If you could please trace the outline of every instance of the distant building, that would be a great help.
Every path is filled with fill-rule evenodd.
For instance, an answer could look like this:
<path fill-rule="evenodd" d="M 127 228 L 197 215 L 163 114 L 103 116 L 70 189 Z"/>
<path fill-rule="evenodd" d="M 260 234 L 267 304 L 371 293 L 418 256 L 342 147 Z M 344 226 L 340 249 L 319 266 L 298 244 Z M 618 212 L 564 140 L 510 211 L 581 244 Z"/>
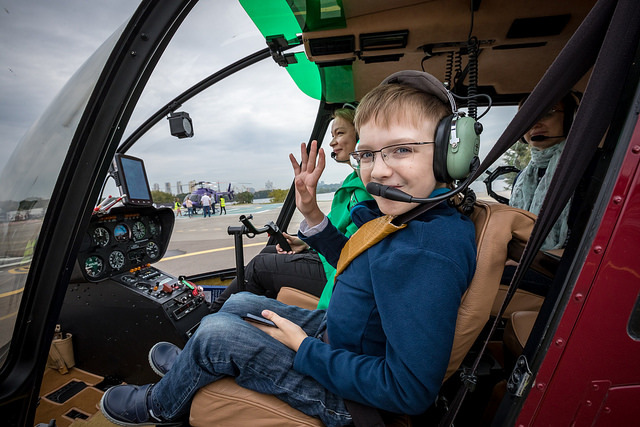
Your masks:
<path fill-rule="evenodd" d="M 176 189 L 176 193 L 179 194 L 183 193 L 183 190 L 181 181 L 177 181 Z"/>
<path fill-rule="evenodd" d="M 165 185 L 165 192 L 172 194 L 171 187 L 171 186 L 170 182 L 166 182 Z"/>

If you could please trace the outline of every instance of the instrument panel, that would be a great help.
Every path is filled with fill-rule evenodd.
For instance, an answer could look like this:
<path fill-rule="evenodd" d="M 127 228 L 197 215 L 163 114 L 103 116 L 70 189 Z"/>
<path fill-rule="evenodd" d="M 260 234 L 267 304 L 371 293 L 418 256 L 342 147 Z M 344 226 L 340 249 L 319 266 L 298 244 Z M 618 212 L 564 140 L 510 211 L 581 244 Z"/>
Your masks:
<path fill-rule="evenodd" d="M 113 208 L 108 215 L 92 217 L 90 225 L 83 241 L 78 259 L 78 263 L 83 276 L 86 280 L 94 282 L 104 280 L 158 261 L 166 251 L 173 227 L 175 218 L 171 209 L 148 207 L 144 208 L 134 207 Z"/>

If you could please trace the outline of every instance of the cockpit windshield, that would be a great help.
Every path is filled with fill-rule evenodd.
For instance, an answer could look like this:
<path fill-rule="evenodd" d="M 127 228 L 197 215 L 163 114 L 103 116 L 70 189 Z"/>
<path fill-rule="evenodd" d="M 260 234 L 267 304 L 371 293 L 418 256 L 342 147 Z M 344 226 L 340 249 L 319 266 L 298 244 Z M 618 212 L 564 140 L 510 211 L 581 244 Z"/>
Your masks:
<path fill-rule="evenodd" d="M 66 156 L 82 114 L 96 83 L 113 48 L 124 28 L 124 24 L 88 59 L 63 88 L 50 106 L 23 138 L 0 174 L 0 270 L 0 365 L 4 363 L 8 351 L 29 272 L 30 264 L 58 178 L 64 166 Z"/>

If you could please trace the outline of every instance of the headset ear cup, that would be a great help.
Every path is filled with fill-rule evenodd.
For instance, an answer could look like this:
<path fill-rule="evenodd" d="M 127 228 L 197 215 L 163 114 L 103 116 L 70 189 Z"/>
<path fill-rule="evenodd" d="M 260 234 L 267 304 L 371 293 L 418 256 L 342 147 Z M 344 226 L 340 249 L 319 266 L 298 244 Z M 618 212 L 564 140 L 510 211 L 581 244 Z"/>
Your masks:
<path fill-rule="evenodd" d="M 441 120 L 437 125 L 435 135 L 434 164 L 433 168 L 436 181 L 446 183 L 452 182 L 452 180 L 447 171 L 447 156 L 451 130 L 451 123 L 454 117 L 453 115 L 449 115 Z"/>

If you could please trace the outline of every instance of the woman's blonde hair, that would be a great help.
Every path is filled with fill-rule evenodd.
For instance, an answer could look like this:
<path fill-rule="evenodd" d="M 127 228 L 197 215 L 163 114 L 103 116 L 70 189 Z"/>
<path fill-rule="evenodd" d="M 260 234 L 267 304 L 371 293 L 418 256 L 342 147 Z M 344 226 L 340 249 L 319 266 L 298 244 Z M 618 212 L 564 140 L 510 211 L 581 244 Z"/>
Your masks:
<path fill-rule="evenodd" d="M 355 114 L 356 114 L 356 110 L 351 108 L 339 108 L 334 111 L 332 115 L 333 118 L 341 118 L 347 121 L 352 124 L 354 124 Z"/>

